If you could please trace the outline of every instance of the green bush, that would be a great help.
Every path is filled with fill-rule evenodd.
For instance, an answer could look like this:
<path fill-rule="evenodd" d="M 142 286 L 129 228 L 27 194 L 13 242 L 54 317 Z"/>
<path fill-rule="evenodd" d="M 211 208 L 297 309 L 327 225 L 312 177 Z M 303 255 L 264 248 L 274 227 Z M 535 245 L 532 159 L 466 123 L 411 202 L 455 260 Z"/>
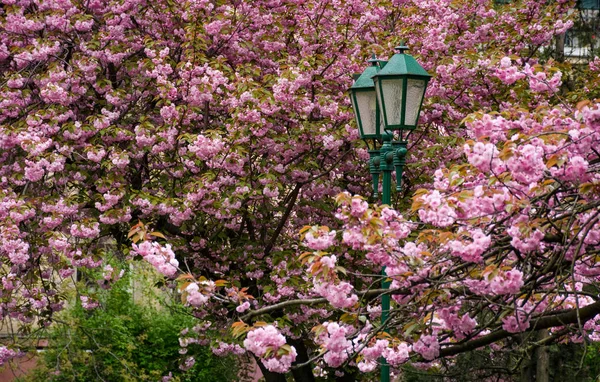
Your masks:
<path fill-rule="evenodd" d="M 53 328 L 48 331 L 48 348 L 41 354 L 38 366 L 21 382 L 46 381 L 60 382 L 65 381 L 108 381 L 112 382 L 127 381 L 159 381 L 171 371 L 173 382 L 216 382 L 237 380 L 237 367 L 234 359 L 215 357 L 208 347 L 190 345 L 190 354 L 181 355 L 178 338 L 181 330 L 197 324 L 197 320 L 190 316 L 185 310 L 134 303 L 128 276 L 117 282 L 111 290 L 97 292 L 97 297 L 101 302 L 101 306 L 92 310 L 85 310 L 79 302 L 61 314 Z M 185 372 L 178 367 L 188 355 L 193 355 L 196 361 L 193 367 Z"/>

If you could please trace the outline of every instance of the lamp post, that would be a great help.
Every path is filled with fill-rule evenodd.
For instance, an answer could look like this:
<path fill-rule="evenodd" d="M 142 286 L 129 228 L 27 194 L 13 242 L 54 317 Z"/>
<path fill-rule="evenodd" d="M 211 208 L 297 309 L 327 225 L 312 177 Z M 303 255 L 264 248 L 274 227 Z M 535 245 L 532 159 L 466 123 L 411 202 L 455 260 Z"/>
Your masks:
<path fill-rule="evenodd" d="M 350 94 L 360 135 L 365 141 L 372 140 L 373 147 L 369 149 L 370 158 L 369 165 L 373 186 L 373 197 L 378 198 L 379 176 L 382 173 L 382 204 L 391 205 L 391 174 L 395 167 L 396 174 L 396 191 L 400 193 L 402 184 L 402 175 L 406 159 L 408 139 L 412 131 L 416 128 L 426 88 L 431 77 L 417 62 L 412 56 L 404 53 L 408 48 L 402 44 L 395 48 L 397 52 L 387 62 L 378 60 L 374 56 L 369 60 L 371 64 L 356 80 L 350 90 Z M 385 293 L 382 297 L 382 308 L 381 322 L 384 326 L 389 316 L 390 304 L 390 296 Z M 389 364 L 382 358 L 381 382 L 390 382 Z M 387 289 L 391 283 L 386 280 L 385 266 L 382 271 L 382 288 Z M 377 150 L 377 144 L 382 145 Z"/>

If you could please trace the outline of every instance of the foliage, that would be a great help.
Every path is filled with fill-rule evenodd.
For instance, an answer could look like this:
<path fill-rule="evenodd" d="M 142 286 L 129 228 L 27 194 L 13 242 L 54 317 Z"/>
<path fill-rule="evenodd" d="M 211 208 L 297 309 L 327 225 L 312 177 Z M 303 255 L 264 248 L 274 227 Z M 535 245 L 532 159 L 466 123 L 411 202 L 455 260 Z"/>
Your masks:
<path fill-rule="evenodd" d="M 418 369 L 410 365 L 403 367 L 400 379 L 403 382 L 448 381 L 475 381 L 484 379 L 492 381 L 500 381 L 517 379 L 524 380 L 518 376 L 522 373 L 523 367 L 535 367 L 535 362 L 529 363 L 535 359 L 525 360 L 523 365 L 516 367 L 505 358 L 503 364 L 497 361 L 491 364 L 487 352 L 475 351 L 457 356 L 456 362 L 448 362 L 443 369 L 439 367 L 426 370 Z M 596 382 L 600 374 L 598 367 L 600 354 L 597 343 L 590 344 L 587 348 L 578 344 L 554 344 L 548 347 L 550 355 L 549 373 L 551 380 L 569 382 Z"/>
<path fill-rule="evenodd" d="M 232 357 L 225 358 L 214 356 L 207 346 L 192 347 L 187 356 L 180 355 L 179 336 L 181 331 L 194 325 L 194 319 L 184 310 L 153 306 L 143 301 L 141 305 L 133 301 L 131 277 L 125 276 L 99 298 L 100 306 L 89 310 L 78 304 L 62 312 L 47 336 L 48 345 L 41 354 L 38 366 L 22 381 L 154 381 L 161 380 L 163 376 L 172 376 L 171 381 L 238 381 L 236 362 Z M 187 370 L 180 369 L 185 357 L 195 355 L 195 364 Z"/>

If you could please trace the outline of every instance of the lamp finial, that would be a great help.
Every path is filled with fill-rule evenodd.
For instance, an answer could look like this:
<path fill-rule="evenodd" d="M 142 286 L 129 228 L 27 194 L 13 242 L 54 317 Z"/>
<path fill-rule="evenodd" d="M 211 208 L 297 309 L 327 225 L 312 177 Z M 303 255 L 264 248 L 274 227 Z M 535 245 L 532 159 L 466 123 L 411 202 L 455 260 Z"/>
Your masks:
<path fill-rule="evenodd" d="M 381 60 L 378 59 L 375 53 L 372 53 L 371 59 L 368 60 L 369 64 L 370 62 L 372 66 L 378 66 L 378 65 Z"/>
<path fill-rule="evenodd" d="M 396 46 L 395 49 L 399 54 L 404 54 L 405 51 L 409 50 L 408 46 L 405 45 L 404 41 L 400 41 L 400 42 L 399 46 Z"/>

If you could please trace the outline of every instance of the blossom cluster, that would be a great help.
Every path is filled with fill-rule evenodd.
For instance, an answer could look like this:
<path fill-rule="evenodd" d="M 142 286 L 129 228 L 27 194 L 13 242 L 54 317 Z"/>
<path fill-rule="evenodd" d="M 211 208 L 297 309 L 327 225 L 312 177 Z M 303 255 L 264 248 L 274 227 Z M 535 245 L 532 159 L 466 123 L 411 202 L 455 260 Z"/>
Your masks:
<path fill-rule="evenodd" d="M 18 355 L 18 352 L 5 346 L 0 346 L 0 366 L 3 365 Z"/>
<path fill-rule="evenodd" d="M 399 366 L 407 361 L 412 350 L 411 346 L 404 342 L 394 345 L 390 344 L 389 340 L 382 339 L 378 339 L 370 346 L 365 347 L 360 353 L 362 359 L 356 366 L 363 372 L 368 372 L 372 371 L 377 367 L 379 358 L 382 357 L 386 360 L 388 364 L 394 367 Z"/>
<path fill-rule="evenodd" d="M 208 302 L 211 296 L 215 291 L 215 282 L 207 280 L 196 282 L 192 282 L 184 288 L 185 294 L 185 303 L 193 307 L 200 307 Z"/>
<path fill-rule="evenodd" d="M 262 363 L 269 371 L 277 373 L 284 373 L 288 371 L 295 360 L 297 355 L 296 349 L 292 346 L 286 345 L 286 339 L 275 327 L 271 325 L 257 328 L 250 331 L 243 343 L 244 348 L 260 358 Z"/>
<path fill-rule="evenodd" d="M 179 264 L 175 257 L 175 254 L 172 249 L 170 243 L 163 246 L 159 243 L 154 241 L 144 241 L 138 245 L 139 244 L 132 243 L 132 249 L 134 253 L 142 257 L 156 268 L 161 273 L 169 277 L 173 277 L 177 272 Z"/>
<path fill-rule="evenodd" d="M 316 343 L 318 344 L 326 351 L 323 358 L 324 362 L 331 367 L 340 367 L 349 357 L 353 351 L 353 343 L 346 337 L 354 332 L 354 328 L 333 322 L 326 322 L 322 324 L 322 329 L 317 333 Z"/>

